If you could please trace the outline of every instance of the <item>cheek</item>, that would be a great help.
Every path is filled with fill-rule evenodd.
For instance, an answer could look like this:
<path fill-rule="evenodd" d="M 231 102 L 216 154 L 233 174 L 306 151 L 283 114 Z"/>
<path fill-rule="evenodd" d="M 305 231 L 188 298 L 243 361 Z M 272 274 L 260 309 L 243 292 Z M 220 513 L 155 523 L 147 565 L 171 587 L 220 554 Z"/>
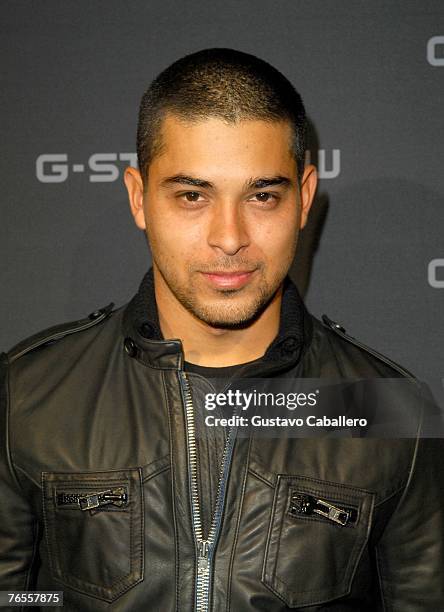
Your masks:
<path fill-rule="evenodd" d="M 166 207 L 160 207 L 155 211 L 148 209 L 147 216 L 147 232 L 148 238 L 152 251 L 159 256 L 170 259 L 177 259 L 184 260 L 189 259 L 189 254 L 196 252 L 197 247 L 202 244 L 202 230 L 199 224 L 188 218 L 182 219 L 180 215 L 174 214 Z"/>
<path fill-rule="evenodd" d="M 285 214 L 274 215 L 270 214 L 268 218 L 262 218 L 252 225 L 256 245 L 261 249 L 266 259 L 273 260 L 277 257 L 284 259 L 291 256 L 295 245 L 298 233 L 297 226 L 297 215 L 295 211 L 290 210 Z"/>

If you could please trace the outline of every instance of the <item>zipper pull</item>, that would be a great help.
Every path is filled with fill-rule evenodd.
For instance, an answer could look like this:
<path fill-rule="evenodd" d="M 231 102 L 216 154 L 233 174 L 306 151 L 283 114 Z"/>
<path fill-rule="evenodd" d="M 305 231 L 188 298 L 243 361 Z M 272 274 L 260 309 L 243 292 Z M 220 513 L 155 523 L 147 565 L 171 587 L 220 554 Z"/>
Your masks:
<path fill-rule="evenodd" d="M 314 512 L 331 520 L 343 526 L 345 526 L 349 520 L 350 516 L 350 512 L 347 510 L 339 508 L 328 502 L 320 499 L 316 499 L 317 505 L 314 509 Z"/>
<path fill-rule="evenodd" d="M 198 573 L 207 573 L 209 570 L 209 544 L 207 540 L 200 540 L 198 543 Z"/>
<path fill-rule="evenodd" d="M 112 503 L 114 505 L 119 506 L 123 506 L 127 501 L 128 496 L 124 487 L 119 487 L 117 488 L 110 491 L 112 492 L 104 492 L 103 497 L 104 502 L 108 503 Z"/>
<path fill-rule="evenodd" d="M 118 506 L 123 506 L 127 501 L 128 497 L 124 487 L 118 487 L 118 488 L 95 493 L 91 493 L 87 495 L 81 496 L 78 499 L 78 503 L 82 511 L 91 510 L 103 506 L 111 504 Z"/>
<path fill-rule="evenodd" d="M 303 514 L 310 515 L 315 513 L 343 526 L 347 524 L 352 517 L 352 511 L 348 509 L 340 508 L 327 501 L 305 494 L 293 492 L 291 497 L 291 501 L 289 511 L 292 514 Z"/>

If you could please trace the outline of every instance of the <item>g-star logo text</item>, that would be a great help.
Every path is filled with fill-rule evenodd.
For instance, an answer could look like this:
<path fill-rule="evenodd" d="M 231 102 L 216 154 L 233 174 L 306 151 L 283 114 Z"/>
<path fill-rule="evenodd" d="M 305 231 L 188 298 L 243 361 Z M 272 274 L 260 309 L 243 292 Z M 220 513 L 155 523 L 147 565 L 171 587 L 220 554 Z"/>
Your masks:
<path fill-rule="evenodd" d="M 87 173 L 90 182 L 95 183 L 114 182 L 119 178 L 122 168 L 128 164 L 137 168 L 137 153 L 95 153 L 90 156 L 86 164 L 82 163 L 69 163 L 69 157 L 67 153 L 59 153 L 40 154 L 36 160 L 36 178 L 43 183 L 62 183 L 68 180 L 70 173 L 80 174 Z M 319 149 L 317 153 L 317 160 L 318 174 L 320 179 L 331 179 L 339 176 L 341 169 L 340 149 L 332 149 L 327 157 L 327 150 Z M 306 164 L 310 163 L 311 153 L 306 150 Z M 117 162 L 127 162 L 122 165 Z"/>
<path fill-rule="evenodd" d="M 36 162 L 36 176 L 39 181 L 45 183 L 60 183 L 65 182 L 68 178 L 70 170 L 74 173 L 81 173 L 88 172 L 89 182 L 114 182 L 119 178 L 121 167 L 119 164 L 109 162 L 125 162 L 124 167 L 128 164 L 137 168 L 137 157 L 136 153 L 95 153 L 90 156 L 86 166 L 82 163 L 75 163 L 70 165 L 68 162 L 68 154 L 63 154 L 43 154 L 37 157 Z"/>

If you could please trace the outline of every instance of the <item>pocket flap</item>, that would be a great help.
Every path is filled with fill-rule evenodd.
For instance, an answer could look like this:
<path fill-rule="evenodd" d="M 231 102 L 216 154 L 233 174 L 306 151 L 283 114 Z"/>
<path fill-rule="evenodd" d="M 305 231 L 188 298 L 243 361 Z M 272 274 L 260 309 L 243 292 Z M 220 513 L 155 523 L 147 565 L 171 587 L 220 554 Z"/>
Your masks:
<path fill-rule="evenodd" d="M 139 467 L 130 469 L 93 472 L 42 472 L 42 481 L 45 533 L 52 576 L 58 581 L 78 591 L 111 602 L 143 579 L 144 546 L 142 473 Z"/>
<path fill-rule="evenodd" d="M 320 604 L 347 595 L 350 591 L 354 573 L 369 535 L 375 494 L 365 490 L 347 485 L 298 476 L 278 475 L 267 540 L 262 577 L 262 582 L 276 594 L 290 607 L 296 607 Z"/>

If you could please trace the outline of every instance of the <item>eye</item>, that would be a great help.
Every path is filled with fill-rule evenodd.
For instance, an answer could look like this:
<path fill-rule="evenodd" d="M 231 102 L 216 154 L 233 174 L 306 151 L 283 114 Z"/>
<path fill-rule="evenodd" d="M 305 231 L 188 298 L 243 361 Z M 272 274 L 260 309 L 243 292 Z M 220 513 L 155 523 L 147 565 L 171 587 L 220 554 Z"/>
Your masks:
<path fill-rule="evenodd" d="M 189 202 L 197 202 L 201 194 L 197 192 L 193 192 L 191 191 L 192 192 L 187 192 L 183 194 L 183 197 Z"/>
<path fill-rule="evenodd" d="M 201 192 L 191 191 L 181 192 L 176 194 L 175 196 L 182 206 L 186 208 L 193 209 L 197 209 L 202 207 L 207 203 L 207 198 Z"/>
<path fill-rule="evenodd" d="M 260 202 L 267 202 L 272 196 L 273 195 L 267 192 L 262 192 L 255 194 L 255 196 Z"/>
<path fill-rule="evenodd" d="M 276 204 L 279 200 L 279 196 L 273 193 L 267 192 L 260 192 L 253 194 L 249 200 L 249 201 L 256 202 L 263 204 Z"/>

